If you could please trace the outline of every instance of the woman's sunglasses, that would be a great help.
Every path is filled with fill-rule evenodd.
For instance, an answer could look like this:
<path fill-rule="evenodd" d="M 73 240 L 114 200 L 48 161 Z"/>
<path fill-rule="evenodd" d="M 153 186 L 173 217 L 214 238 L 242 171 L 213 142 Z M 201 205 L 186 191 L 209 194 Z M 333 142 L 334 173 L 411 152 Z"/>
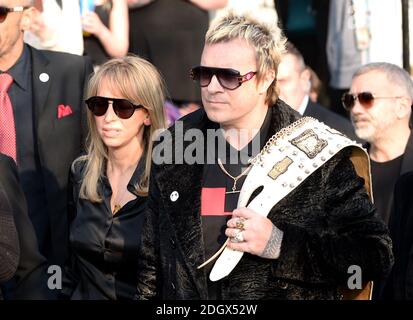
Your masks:
<path fill-rule="evenodd" d="M 198 66 L 191 69 L 190 74 L 191 78 L 195 81 L 198 82 L 201 87 L 206 87 L 210 84 L 211 80 L 214 75 L 217 77 L 218 81 L 223 88 L 230 90 L 234 90 L 241 86 L 241 84 L 252 79 L 256 72 L 249 72 L 243 75 L 240 75 L 240 72 L 236 70 L 228 68 L 216 68 L 210 67 Z"/>
<path fill-rule="evenodd" d="M 401 98 L 401 96 L 389 97 L 381 97 L 375 96 L 370 92 L 362 92 L 357 94 L 353 94 L 347 93 L 343 94 L 342 99 L 341 99 L 343 107 L 348 111 L 349 111 L 354 107 L 355 103 L 357 99 L 361 105 L 366 108 L 371 108 L 375 99 L 396 99 Z"/>
<path fill-rule="evenodd" d="M 13 12 L 23 12 L 24 10 L 28 8 L 29 7 L 19 6 L 11 8 L 5 7 L 4 6 L 0 6 L 0 23 L 2 23 L 6 20 L 8 13 Z"/>
<path fill-rule="evenodd" d="M 93 96 L 85 101 L 90 111 L 96 116 L 102 116 L 106 114 L 108 108 L 110 103 L 112 103 L 113 110 L 118 117 L 122 119 L 129 119 L 134 113 L 135 109 L 144 108 L 142 105 L 135 105 L 131 102 L 129 100 L 123 99 L 109 98 L 97 96 Z"/>

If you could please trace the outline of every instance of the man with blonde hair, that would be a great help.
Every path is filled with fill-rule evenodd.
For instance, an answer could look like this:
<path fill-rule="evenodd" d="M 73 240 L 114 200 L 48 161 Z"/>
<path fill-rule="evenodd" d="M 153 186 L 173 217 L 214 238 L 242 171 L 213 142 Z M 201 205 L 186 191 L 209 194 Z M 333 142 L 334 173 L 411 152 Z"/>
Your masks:
<path fill-rule="evenodd" d="M 390 243 L 384 224 L 376 218 L 362 181 L 356 174 L 348 151 L 334 152 L 334 146 L 317 135 L 310 119 L 300 119 L 300 115 L 278 98 L 276 87 L 277 69 L 284 49 L 285 41 L 279 28 L 271 29 L 251 18 L 228 13 L 213 24 L 207 32 L 200 65 L 191 69 L 191 77 L 200 85 L 204 108 L 185 117 L 164 133 L 165 137 L 154 149 L 146 223 L 143 233 L 143 249 L 137 298 L 159 297 L 165 299 L 338 299 L 342 296 L 339 287 L 347 283 L 349 266 L 358 265 L 363 273 L 363 281 L 372 280 L 388 272 L 392 262 Z M 180 163 L 176 153 L 171 163 L 159 163 L 157 147 L 169 140 L 175 150 L 185 150 L 185 163 Z M 205 139 L 189 140 L 186 136 L 207 137 L 212 129 L 218 130 L 215 141 L 224 141 L 225 150 L 216 152 L 216 145 L 204 144 Z M 189 150 L 200 151 L 209 161 L 189 164 Z M 326 137 L 348 141 L 341 135 L 328 127 Z M 250 164 L 234 160 L 245 154 L 251 159 Z M 267 161 L 282 155 L 280 162 Z M 263 150 L 253 150 L 255 142 Z M 293 180 L 286 180 L 291 174 L 295 175 Z M 219 255 L 215 265 L 210 263 Z M 296 176 L 295 171 L 305 174 Z"/>

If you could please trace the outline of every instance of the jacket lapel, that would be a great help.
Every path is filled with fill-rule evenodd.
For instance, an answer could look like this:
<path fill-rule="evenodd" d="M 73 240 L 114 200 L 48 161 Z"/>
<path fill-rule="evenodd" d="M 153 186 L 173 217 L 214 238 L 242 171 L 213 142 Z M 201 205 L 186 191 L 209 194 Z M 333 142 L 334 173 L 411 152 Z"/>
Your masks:
<path fill-rule="evenodd" d="M 200 212 L 201 204 L 201 195 L 203 172 L 204 164 L 196 164 L 190 165 L 185 163 L 176 165 L 175 161 L 170 165 L 166 165 L 159 173 L 156 178 L 160 187 L 161 197 L 164 199 L 165 211 L 174 229 L 177 241 L 177 247 L 181 252 L 187 267 L 198 290 L 201 299 L 207 299 L 207 288 L 206 275 L 204 269 L 199 270 L 196 268 L 205 261 L 204 252 L 204 245 Z M 208 128 L 213 128 L 214 124 L 208 120 L 204 111 L 199 111 L 200 121 L 188 127 L 186 122 L 183 125 L 183 133 L 192 128 L 200 129 L 205 137 Z M 183 150 L 193 142 L 184 142 Z M 177 142 L 183 139 L 179 138 L 179 134 L 175 132 Z M 175 151 L 175 140 L 173 144 Z M 178 198 L 175 197 L 177 192 Z"/>
<path fill-rule="evenodd" d="M 413 171 L 413 134 L 410 134 L 410 136 L 407 143 L 402 162 L 402 165 L 400 175 L 410 171 Z"/>
<path fill-rule="evenodd" d="M 32 62 L 32 75 L 33 101 L 34 109 L 35 125 L 37 126 L 39 122 L 40 115 L 41 115 L 46 105 L 46 101 L 49 94 L 50 85 L 52 80 L 50 74 L 48 67 L 49 61 L 41 52 L 30 47 Z"/>

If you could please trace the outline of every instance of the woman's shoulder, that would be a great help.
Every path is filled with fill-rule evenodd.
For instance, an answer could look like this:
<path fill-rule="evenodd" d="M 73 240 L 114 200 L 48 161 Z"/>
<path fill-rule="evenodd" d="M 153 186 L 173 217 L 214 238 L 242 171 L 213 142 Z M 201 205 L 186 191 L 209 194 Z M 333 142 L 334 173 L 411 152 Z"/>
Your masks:
<path fill-rule="evenodd" d="M 79 181 L 83 178 L 88 161 L 88 155 L 83 155 L 81 156 L 80 156 L 76 159 L 73 162 L 71 166 L 71 176 L 74 181 Z"/>

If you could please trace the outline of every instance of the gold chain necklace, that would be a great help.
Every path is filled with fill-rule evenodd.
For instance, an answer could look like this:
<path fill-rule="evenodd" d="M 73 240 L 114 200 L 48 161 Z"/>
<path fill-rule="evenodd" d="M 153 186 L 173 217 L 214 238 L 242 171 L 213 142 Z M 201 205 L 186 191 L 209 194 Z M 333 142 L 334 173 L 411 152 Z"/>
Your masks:
<path fill-rule="evenodd" d="M 230 193 L 237 193 L 241 192 L 238 190 L 237 192 L 237 187 L 236 185 L 238 180 L 243 176 L 248 173 L 252 166 L 251 165 L 243 171 L 237 176 L 235 177 L 230 174 L 224 167 L 221 160 L 218 157 L 218 162 L 219 166 L 224 173 L 232 179 L 233 179 L 234 183 L 233 184 L 232 191 L 226 192 L 227 194 Z"/>
<path fill-rule="evenodd" d="M 125 191 L 124 189 L 120 197 L 115 197 L 118 199 L 115 199 L 114 204 L 113 211 L 113 215 L 115 214 L 123 207 L 121 203 L 128 191 L 127 187 L 126 185 Z"/>

